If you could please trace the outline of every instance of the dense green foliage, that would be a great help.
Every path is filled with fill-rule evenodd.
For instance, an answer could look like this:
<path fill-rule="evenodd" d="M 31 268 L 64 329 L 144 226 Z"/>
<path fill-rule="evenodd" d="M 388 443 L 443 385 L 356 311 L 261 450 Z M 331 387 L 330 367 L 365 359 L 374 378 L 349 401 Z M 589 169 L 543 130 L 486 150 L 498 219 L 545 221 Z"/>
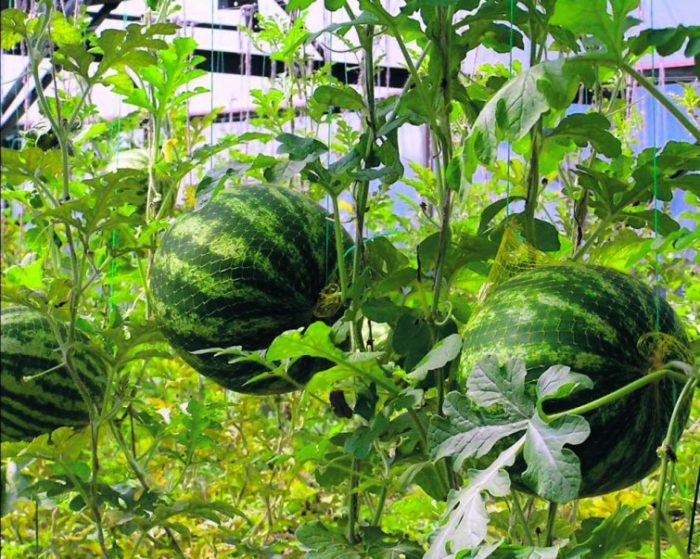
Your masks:
<path fill-rule="evenodd" d="M 460 369 L 461 378 L 467 379 L 475 363 L 484 356 L 495 355 L 503 361 L 515 357 L 523 359 L 527 367 L 529 383 L 536 381 L 548 367 L 560 364 L 590 378 L 594 386 L 544 408 L 549 412 L 570 409 L 613 392 L 655 371 L 660 364 L 670 361 L 689 361 L 690 349 L 682 325 L 667 302 L 658 298 L 659 328 L 656 327 L 657 299 L 653 291 L 634 278 L 609 268 L 577 265 L 561 266 L 544 265 L 521 273 L 492 289 L 467 326 Z M 583 415 L 590 425 L 591 435 L 574 450 L 581 461 L 582 481 L 580 496 L 592 496 L 621 489 L 639 481 L 651 472 L 658 463 L 657 449 L 662 445 L 682 385 L 674 380 L 661 380 Z M 678 422 L 677 437 L 687 421 L 689 408 L 686 402 Z"/>
<path fill-rule="evenodd" d="M 283 16 L 257 16 L 260 31 L 240 28 L 273 70 L 271 80 L 249 81 L 253 111 L 235 135 L 217 103 L 222 56 L 200 57 L 202 29 L 174 23 L 188 16 L 173 0 L 147 0 L 144 18 L 89 29 L 86 3 L 65 15 L 62 2 L 35 0 L 30 11 L 2 10 L 2 47 L 25 53 L 30 84 L 40 83 L 47 68 L 58 88 L 37 88 L 38 119 L 2 155 L 2 307 L 29 307 L 66 333 L 57 337 L 60 362 L 75 382 L 85 355 L 97 358 L 104 398 L 82 397 L 90 420 L 86 428 L 62 427 L 28 441 L 2 442 L 2 557 L 265 559 L 515 558 L 524 559 L 690 559 L 699 541 L 691 526 L 700 453 L 700 377 L 692 357 L 642 346 L 652 368 L 636 353 L 639 343 L 666 340 L 650 326 L 649 295 L 631 276 L 664 295 L 698 354 L 700 199 L 700 100 L 694 83 L 678 85 L 674 96 L 655 75 L 640 72 L 649 53 L 700 58 L 700 28 L 643 29 L 638 23 L 639 0 L 420 0 L 403 3 L 390 13 L 382 0 L 290 0 Z M 568 307 L 556 315 L 574 324 L 555 345 L 548 327 L 560 325 L 549 313 L 532 322 L 512 300 L 538 311 L 552 310 L 542 286 L 527 283 L 501 301 L 491 272 L 506 261 L 498 246 L 515 226 L 540 264 L 586 265 L 576 298 L 589 304 L 584 316 Z M 650 438 L 618 446 L 605 458 L 642 476 L 659 454 L 659 468 L 627 489 L 586 499 L 587 442 L 598 414 L 638 401 L 616 425 L 640 427 L 643 417 L 669 424 L 660 446 Z M 498 306 L 553 355 L 535 382 L 529 384 L 522 337 L 496 358 L 463 351 L 465 333 L 484 317 L 481 304 Z M 592 265 L 616 269 L 644 309 L 634 326 L 607 292 L 591 294 L 588 280 L 607 284 Z M 256 188 L 278 217 L 249 224 L 256 202 L 227 205 Z M 183 314 L 192 341 L 167 324 L 169 308 L 200 302 L 204 315 Z M 409 77 L 399 90 L 385 68 L 384 44 L 394 46 Z M 251 389 L 249 363 L 275 374 L 252 381 L 263 391 L 285 391 L 317 369 L 302 389 L 268 395 L 233 391 Z M 611 377 L 594 368 L 571 347 L 621 365 Z M 307 29 L 307 9 L 325 8 L 332 23 L 324 30 Z M 673 119 L 680 129 L 677 139 L 657 146 L 661 119 Z M 117 116 L 107 117 L 95 103 L 107 88 L 119 103 Z M 238 284 L 247 288 L 223 323 L 208 319 L 223 310 Z M 425 139 L 426 157 L 409 162 L 405 140 Z M 502 62 L 471 67 L 485 47 L 502 54 Z M 207 88 L 214 88 L 210 112 L 192 117 L 190 98 L 208 107 Z M 682 339 L 661 303 L 660 324 Z M 592 400 L 613 376 L 619 389 Z M 334 60 L 341 49 L 352 85 Z M 159 280 L 182 282 L 186 284 L 160 291 Z M 230 327 L 232 338 L 208 337 Z M 230 252 L 212 259 L 212 247 Z M 689 401 L 690 421 L 680 435 Z M 214 377 L 199 375 L 185 360 Z"/>
<path fill-rule="evenodd" d="M 325 290 L 333 274 L 337 275 L 334 238 L 331 221 L 321 207 L 297 193 L 281 187 L 262 185 L 241 187 L 229 192 L 223 192 L 201 209 L 181 215 L 165 235 L 156 254 L 151 285 L 155 313 L 169 340 L 187 363 L 228 389 L 259 394 L 284 392 L 302 386 L 315 371 L 329 367 L 321 361 L 301 358 L 290 363 L 288 374 L 292 381 L 275 376 L 275 370 L 260 358 L 222 356 L 191 353 L 199 350 L 239 346 L 245 351 L 264 350 L 280 333 L 309 325 L 316 318 L 332 318 L 340 307 L 339 296 Z"/>
<path fill-rule="evenodd" d="M 12 307 L 1 310 L 1 352 L 0 357 L 2 388 L 0 399 L 2 410 L 0 417 L 0 434 L 3 441 L 30 439 L 44 433 L 48 433 L 61 426 L 83 426 L 89 423 L 89 413 L 82 394 L 65 366 L 57 337 L 65 338 L 67 333 L 65 325 L 60 323 L 52 324 L 49 319 L 38 312 L 27 308 Z M 76 355 L 74 365 L 88 397 L 101 399 L 100 376 L 103 370 L 98 360 L 83 351 Z"/>

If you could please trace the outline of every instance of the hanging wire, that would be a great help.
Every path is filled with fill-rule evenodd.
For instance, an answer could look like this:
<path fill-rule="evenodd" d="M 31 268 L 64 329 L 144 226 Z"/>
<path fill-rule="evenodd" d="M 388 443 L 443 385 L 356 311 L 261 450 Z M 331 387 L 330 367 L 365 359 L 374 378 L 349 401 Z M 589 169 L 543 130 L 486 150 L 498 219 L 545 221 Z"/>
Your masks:
<path fill-rule="evenodd" d="M 110 273 L 109 311 L 110 317 L 115 309 L 114 297 L 115 293 L 116 262 L 117 230 L 113 229 L 111 237 L 112 258 L 111 262 Z M 113 134 L 112 139 L 115 145 L 114 157 L 115 159 L 115 169 L 118 169 L 120 153 L 121 135 L 122 105 L 122 99 L 120 96 L 118 107 L 118 113 L 116 121 L 116 134 L 114 134 L 114 125 L 112 126 Z M 122 30 L 126 30 L 127 20 L 127 15 L 125 11 L 122 18 Z"/>
<path fill-rule="evenodd" d="M 510 199 L 511 177 L 511 161 L 512 143 L 509 138 L 507 146 L 507 166 L 506 189 L 506 226 L 510 217 Z M 513 75 L 513 59 L 514 37 L 513 33 L 515 0 L 510 0 L 509 21 L 510 19 L 509 38 L 509 80 L 511 80 Z"/>
<path fill-rule="evenodd" d="M 656 106 L 656 100 L 650 97 L 651 105 L 652 152 L 653 156 L 653 186 L 654 238 L 658 241 L 659 233 L 658 185 L 657 160 L 657 129 Z M 657 333 L 660 329 L 660 252 L 655 250 L 655 298 L 656 308 L 655 325 Z M 652 44 L 651 57 L 651 77 L 653 83 L 656 73 L 655 54 L 656 48 Z M 650 27 L 654 29 L 654 0 L 650 0 Z"/>
<path fill-rule="evenodd" d="M 211 6 L 210 37 L 210 115 L 214 110 L 214 8 L 216 0 L 211 0 Z M 213 148 L 214 142 L 214 121 L 212 120 L 210 127 L 210 148 Z M 210 168 L 213 168 L 213 152 L 210 152 L 209 160 Z"/>
<path fill-rule="evenodd" d="M 326 279 L 328 276 L 328 265 L 330 249 L 330 231 L 331 223 L 327 219 L 325 231 L 325 256 L 324 261 L 325 269 L 324 271 Z M 327 166 L 330 167 L 331 159 L 332 121 L 333 107 L 329 105 L 328 114 L 328 128 L 327 132 L 328 138 Z M 332 76 L 333 54 L 332 46 L 333 44 L 333 34 L 329 31 L 328 64 L 328 85 L 332 85 Z M 330 213 L 330 194 L 326 194 L 325 203 L 327 212 Z M 330 10 L 330 25 L 333 25 L 333 12 Z M 340 219 L 339 215 L 333 219 Z"/>

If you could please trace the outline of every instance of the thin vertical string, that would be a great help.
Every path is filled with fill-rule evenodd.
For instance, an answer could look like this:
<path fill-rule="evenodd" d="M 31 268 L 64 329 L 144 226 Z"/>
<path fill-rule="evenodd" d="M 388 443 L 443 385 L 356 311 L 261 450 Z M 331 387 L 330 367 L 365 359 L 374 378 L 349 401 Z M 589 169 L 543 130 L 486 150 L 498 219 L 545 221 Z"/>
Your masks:
<path fill-rule="evenodd" d="M 657 160 L 657 133 L 656 100 L 651 97 L 651 116 L 653 167 L 653 184 L 654 228 L 654 237 L 656 241 L 659 236 L 658 183 Z M 655 256 L 655 326 L 657 333 L 660 329 L 660 253 L 657 249 Z M 656 71 L 655 56 L 656 47 L 652 45 L 651 56 L 651 77 L 653 83 Z M 650 0 L 650 27 L 654 29 L 654 0 Z"/>
<path fill-rule="evenodd" d="M 330 250 L 330 233 L 331 223 L 327 219 L 325 230 L 325 249 L 324 268 L 325 278 L 328 279 L 328 266 Z M 328 116 L 327 141 L 328 145 L 327 160 L 327 166 L 329 167 L 331 163 L 332 118 L 333 111 L 333 107 L 329 105 Z M 329 31 L 329 45 L 328 84 L 331 85 L 332 81 L 333 49 L 333 34 Z M 330 213 L 329 205 L 330 203 L 330 194 L 327 194 L 325 202 L 327 213 Z M 333 25 L 333 12 L 330 10 L 330 25 Z M 333 219 L 340 219 L 339 215 Z"/>
<path fill-rule="evenodd" d="M 111 237 L 112 259 L 110 269 L 109 313 L 111 317 L 115 307 L 114 299 L 115 293 L 116 261 L 117 231 L 113 229 Z M 118 106 L 118 112 L 116 124 L 116 134 L 112 137 L 115 142 L 115 161 L 116 169 L 119 169 L 119 162 L 121 142 L 122 98 L 120 98 Z M 122 18 L 122 29 L 125 30 L 127 22 L 127 15 L 125 11 Z"/>
<path fill-rule="evenodd" d="M 214 8 L 216 0 L 211 0 L 211 10 L 210 14 L 211 18 L 210 25 L 210 114 L 213 113 L 214 107 L 214 15 L 215 17 Z M 214 142 L 214 121 L 212 120 L 210 127 L 210 148 L 213 148 Z M 213 166 L 213 152 L 210 152 L 209 161 L 210 170 Z"/>
<path fill-rule="evenodd" d="M 507 146 L 507 166 L 506 189 L 506 225 L 510 217 L 510 199 L 511 177 L 511 156 L 512 148 L 511 141 L 509 138 Z M 509 80 L 511 80 L 513 75 L 513 53 L 514 37 L 513 32 L 515 0 L 510 0 L 510 9 L 509 18 L 510 22 L 509 35 Z"/>

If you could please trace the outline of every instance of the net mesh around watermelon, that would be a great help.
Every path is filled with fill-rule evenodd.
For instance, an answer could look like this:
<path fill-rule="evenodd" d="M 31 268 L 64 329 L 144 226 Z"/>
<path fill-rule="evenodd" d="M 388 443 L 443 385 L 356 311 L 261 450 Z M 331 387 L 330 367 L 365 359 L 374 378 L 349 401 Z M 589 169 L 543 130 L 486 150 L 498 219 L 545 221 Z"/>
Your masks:
<path fill-rule="evenodd" d="M 618 284 L 621 291 L 620 305 L 625 308 L 628 316 L 641 324 L 648 325 L 648 330 L 639 336 L 635 342 L 636 350 L 648 360 L 654 370 L 661 369 L 667 362 L 675 360 L 693 365 L 694 357 L 680 323 L 662 325 L 658 323 L 667 304 L 655 293 L 654 308 L 650 309 L 648 305 L 632 297 L 625 288 L 629 287 L 628 275 L 620 273 L 620 279 L 614 282 Z M 521 231 L 511 224 L 505 231 L 500 244 L 499 249 L 486 281 L 479 294 L 478 300 L 481 304 L 495 288 L 526 271 L 549 266 L 569 266 L 579 270 L 602 269 L 595 266 L 558 260 L 537 249 L 525 240 Z M 477 304 L 473 317 L 477 316 L 481 305 Z M 673 328 L 674 334 L 664 331 L 669 327 Z M 649 324 L 649 316 L 655 319 Z M 638 280 L 633 281 L 642 285 Z"/>
<path fill-rule="evenodd" d="M 166 234 L 155 258 L 152 286 L 155 314 L 171 343 L 185 360 L 197 370 L 227 388 L 255 393 L 273 393 L 298 388 L 318 369 L 302 362 L 295 377 L 290 366 L 289 376 L 300 382 L 293 385 L 280 377 L 254 383 L 250 380 L 267 371 L 256 362 L 249 360 L 231 363 L 228 355 L 218 356 L 207 349 L 238 347 L 246 351 L 262 351 L 282 331 L 305 327 L 316 319 L 330 320 L 340 309 L 339 289 L 335 283 L 337 265 L 334 235 L 328 214 L 312 200 L 287 188 L 270 185 L 245 185 L 222 193 L 199 210 L 183 214 Z"/>
<path fill-rule="evenodd" d="M 548 412 L 564 411 L 604 396 L 675 361 L 693 364 L 693 357 L 682 324 L 669 305 L 645 284 L 629 275 L 612 269 L 586 264 L 560 262 L 528 245 L 517 231 L 507 228 L 494 264 L 475 309 L 466 326 L 458 382 L 463 386 L 477 361 L 488 355 L 494 355 L 502 362 L 516 357 L 525 361 L 530 389 L 534 390 L 535 379 L 550 366 L 561 364 L 590 377 L 594 386 L 547 408 Z M 666 378 L 657 381 L 585 415 L 593 432 L 588 440 L 574 449 L 581 461 L 583 480 L 580 496 L 591 496 L 623 488 L 647 476 L 658 462 L 658 452 L 682 386 L 680 382 Z M 689 414 L 689 406 L 684 406 L 679 423 L 683 427 Z"/>

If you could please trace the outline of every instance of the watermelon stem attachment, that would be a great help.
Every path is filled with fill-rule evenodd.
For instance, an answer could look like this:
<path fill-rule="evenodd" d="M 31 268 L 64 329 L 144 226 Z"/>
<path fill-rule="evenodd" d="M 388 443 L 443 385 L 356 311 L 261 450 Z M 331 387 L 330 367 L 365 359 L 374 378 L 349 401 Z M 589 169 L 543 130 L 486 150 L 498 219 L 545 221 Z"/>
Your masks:
<path fill-rule="evenodd" d="M 661 523 L 665 522 L 664 503 L 663 503 L 666 486 L 669 457 L 669 453 L 663 450 L 661 458 L 660 474 L 657 491 L 654 522 L 653 526 L 654 544 L 654 559 L 661 559 Z M 666 435 L 662 445 L 662 449 L 671 449 L 675 448 L 676 440 L 676 427 L 680 413 L 685 401 L 693 392 L 698 384 L 698 380 L 695 376 L 688 381 L 683 388 L 676 403 L 670 419 Z M 668 539 L 670 539 L 679 552 L 682 557 L 687 557 L 682 545 L 678 547 L 673 536 Z"/>
<path fill-rule="evenodd" d="M 544 412 L 541 401 L 537 403 L 538 410 L 542 419 L 547 422 L 551 422 L 566 415 L 580 415 L 591 411 L 599 407 L 606 405 L 631 393 L 647 385 L 658 381 L 664 378 L 671 378 L 679 382 L 687 384 L 691 379 L 695 379 L 673 370 L 667 369 L 661 369 L 640 378 L 604 396 L 582 405 L 568 410 L 552 414 L 548 414 Z"/>

